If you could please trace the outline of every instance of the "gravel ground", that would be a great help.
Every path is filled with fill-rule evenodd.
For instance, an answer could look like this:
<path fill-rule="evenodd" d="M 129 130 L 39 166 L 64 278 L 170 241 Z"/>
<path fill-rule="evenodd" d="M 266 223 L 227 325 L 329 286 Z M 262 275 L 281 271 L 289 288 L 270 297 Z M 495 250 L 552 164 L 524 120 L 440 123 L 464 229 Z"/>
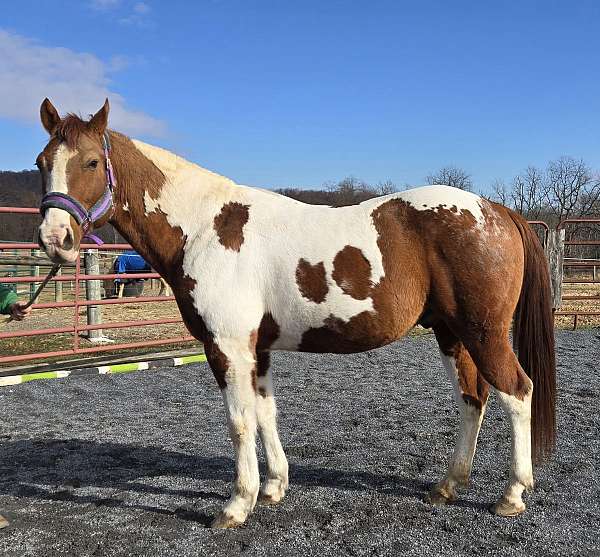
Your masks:
<path fill-rule="evenodd" d="M 41 381 L 1 389 L 0 508 L 12 524 L 0 532 L 0 555 L 13 556 L 248 555 L 573 555 L 600 556 L 600 477 L 597 466 L 600 449 L 600 336 L 598 330 L 557 333 L 559 352 L 559 449 L 554 461 L 536 471 L 537 488 L 528 498 L 528 512 L 514 520 L 495 517 L 486 509 L 500 494 L 507 479 L 509 430 L 494 401 L 490 403 L 476 457 L 471 487 L 451 506 L 436 509 L 422 501 L 427 490 L 445 471 L 457 430 L 457 415 L 432 335 L 412 337 L 375 352 L 344 356 L 275 353 L 273 360 L 280 413 L 280 435 L 290 462 L 291 489 L 281 506 L 258 506 L 245 527 L 231 531 L 213 531 L 206 527 L 227 497 L 233 474 L 232 447 L 227 439 L 222 400 L 206 365 L 114 376 Z"/>

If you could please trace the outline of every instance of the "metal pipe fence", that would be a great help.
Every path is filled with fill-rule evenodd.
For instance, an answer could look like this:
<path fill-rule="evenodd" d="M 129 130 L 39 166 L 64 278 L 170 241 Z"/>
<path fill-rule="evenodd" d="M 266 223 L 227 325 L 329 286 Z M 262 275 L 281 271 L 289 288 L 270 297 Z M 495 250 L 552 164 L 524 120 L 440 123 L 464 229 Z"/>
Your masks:
<path fill-rule="evenodd" d="M 570 246 L 584 246 L 588 248 L 600 247 L 600 218 L 569 218 L 561 221 L 556 228 L 557 232 L 563 231 L 565 238 L 563 242 L 563 250 L 568 250 Z M 589 269 L 592 277 L 576 276 L 562 277 L 562 284 L 575 285 L 600 285 L 600 273 L 597 273 L 597 269 L 600 265 L 600 261 L 596 259 L 590 259 L 576 258 L 572 261 L 563 256 L 562 265 L 562 270 L 574 268 L 580 271 Z M 578 327 L 580 317 L 600 317 L 600 309 L 591 309 L 587 308 L 568 310 L 562 308 L 562 301 L 578 301 L 586 303 L 600 301 L 600 286 L 597 293 L 591 294 L 562 294 L 559 304 L 555 312 L 555 316 L 573 316 L 573 330 Z M 568 234 L 570 227 L 583 224 L 591 226 L 597 230 L 596 239 L 571 239 L 572 234 Z"/>
<path fill-rule="evenodd" d="M 56 276 L 50 281 L 55 285 L 69 283 L 73 284 L 73 300 L 35 303 L 32 309 L 69 308 L 73 309 L 72 322 L 69 326 L 55 327 L 45 327 L 22 330 L 5 331 L 0 328 L 0 339 L 13 339 L 52 335 L 71 335 L 70 347 L 60 350 L 51 350 L 5 355 L 0 355 L 0 365 L 63 356 L 98 353 L 150 347 L 172 344 L 196 340 L 190 335 L 185 333 L 181 335 L 135 342 L 124 342 L 98 346 L 82 346 L 81 335 L 96 331 L 139 328 L 183 323 L 178 311 L 171 317 L 165 317 L 158 319 L 142 319 L 94 323 L 81 323 L 80 311 L 88 308 L 153 302 L 158 303 L 172 302 L 176 299 L 172 296 L 148 296 L 98 299 L 98 289 L 82 289 L 82 284 L 115 279 L 123 280 L 160 279 L 159 273 L 101 273 L 89 274 L 82 269 L 81 256 L 74 264 L 65 266 L 64 273 Z M 50 268 L 51 264 L 36 252 L 32 257 L 32 250 L 39 250 L 41 246 L 32 242 L 2 242 L 0 246 L 0 257 L 10 250 L 10 265 L 18 264 L 18 257 L 11 254 L 25 251 L 25 264 L 29 266 L 33 263 L 37 267 L 42 269 L 39 276 L 9 276 L 0 278 L 0 283 L 18 285 L 39 283 L 46 267 Z M 129 244 L 115 243 L 102 245 L 100 249 L 101 253 L 118 255 L 121 251 L 133 249 Z M 0 214 L 38 214 L 38 208 L 0 207 Z M 86 250 L 99 250 L 97 244 L 81 244 L 82 257 Z M 82 290 L 88 293 L 87 298 L 82 298 Z"/>

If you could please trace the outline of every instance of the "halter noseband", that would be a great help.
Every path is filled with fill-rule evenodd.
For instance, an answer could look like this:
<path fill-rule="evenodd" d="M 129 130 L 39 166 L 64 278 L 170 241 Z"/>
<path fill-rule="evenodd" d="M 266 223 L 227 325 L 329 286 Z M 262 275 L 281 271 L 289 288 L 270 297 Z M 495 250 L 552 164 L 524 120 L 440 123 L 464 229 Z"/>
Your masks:
<path fill-rule="evenodd" d="M 90 229 L 98 221 L 107 214 L 112 211 L 114 206 L 113 193 L 116 183 L 112 166 L 109 156 L 111 149 L 109 138 L 107 132 L 103 136 L 103 149 L 105 157 L 106 187 L 100 199 L 88 210 L 77 200 L 71 196 L 67 194 L 59 192 L 49 192 L 43 196 L 40 207 L 40 212 L 43 217 L 48 208 L 62 209 L 71 215 L 82 229 L 82 236 L 85 236 Z M 89 237 L 96 241 L 96 237 L 90 235 Z"/>

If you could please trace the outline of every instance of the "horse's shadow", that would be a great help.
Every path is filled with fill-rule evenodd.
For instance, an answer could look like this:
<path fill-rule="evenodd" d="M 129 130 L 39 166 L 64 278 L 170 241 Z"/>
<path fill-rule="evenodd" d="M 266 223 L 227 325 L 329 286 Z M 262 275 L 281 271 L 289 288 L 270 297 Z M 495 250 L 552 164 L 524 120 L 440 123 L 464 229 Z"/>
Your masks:
<path fill-rule="evenodd" d="M 29 497 L 53 501 L 62 500 L 99 506 L 128 507 L 170 515 L 208 525 L 211 516 L 180 507 L 173 511 L 127 502 L 116 495 L 109 497 L 76 491 L 78 487 L 109 488 L 118 491 L 175 496 L 196 499 L 223 501 L 228 499 L 223 493 L 190 489 L 179 490 L 164 486 L 153 486 L 138 480 L 147 477 L 174 476 L 231 482 L 234 474 L 234 460 L 224 457 L 209 457 L 152 446 L 70 439 L 26 440 L 7 440 L 0 445 L 0 494 L 18 497 Z M 429 482 L 360 470 L 341 470 L 301 464 L 290 464 L 290 482 L 298 485 L 357 491 L 373 491 L 397 496 L 421 499 L 431 486 Z"/>

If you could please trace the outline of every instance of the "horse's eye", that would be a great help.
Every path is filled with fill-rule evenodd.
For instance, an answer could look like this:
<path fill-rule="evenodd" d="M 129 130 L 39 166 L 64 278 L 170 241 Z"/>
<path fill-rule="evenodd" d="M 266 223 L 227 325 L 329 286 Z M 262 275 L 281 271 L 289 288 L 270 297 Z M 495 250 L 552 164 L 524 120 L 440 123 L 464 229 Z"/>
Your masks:
<path fill-rule="evenodd" d="M 95 159 L 89 161 L 87 165 L 90 168 L 95 169 L 97 166 L 99 161 Z"/>

